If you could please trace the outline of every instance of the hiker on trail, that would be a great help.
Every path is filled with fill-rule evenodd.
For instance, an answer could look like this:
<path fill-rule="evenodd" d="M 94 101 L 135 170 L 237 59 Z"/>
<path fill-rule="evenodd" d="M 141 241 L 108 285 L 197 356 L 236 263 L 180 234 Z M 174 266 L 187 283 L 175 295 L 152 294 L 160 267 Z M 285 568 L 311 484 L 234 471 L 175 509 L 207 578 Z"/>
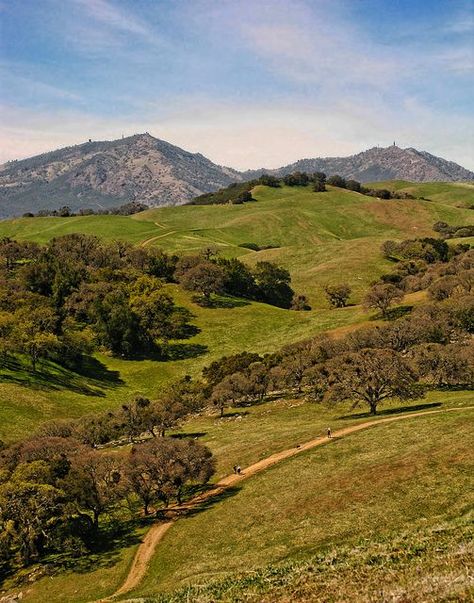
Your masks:
<path fill-rule="evenodd" d="M 237 473 L 237 465 L 234 465 L 233 468 L 234 475 L 235 474 Z"/>
<path fill-rule="evenodd" d="M 237 474 L 240 475 L 241 473 L 241 467 L 239 466 L 237 466 L 236 469 Z"/>
<path fill-rule="evenodd" d="M 332 434 L 331 429 L 329 426 L 327 429 L 327 436 L 328 438 L 332 438 Z"/>

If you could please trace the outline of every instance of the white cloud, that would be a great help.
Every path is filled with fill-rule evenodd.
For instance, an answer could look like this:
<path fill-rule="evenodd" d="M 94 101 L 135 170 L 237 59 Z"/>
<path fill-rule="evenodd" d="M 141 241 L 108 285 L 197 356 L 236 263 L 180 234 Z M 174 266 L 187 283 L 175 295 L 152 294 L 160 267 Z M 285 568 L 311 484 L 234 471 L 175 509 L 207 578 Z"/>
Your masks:
<path fill-rule="evenodd" d="M 128 54 L 138 53 L 138 49 L 145 46 L 149 49 L 163 45 L 161 39 L 152 23 L 137 16 L 136 11 L 127 10 L 118 6 L 109 0 L 71 0 L 71 7 L 67 10 L 59 11 L 53 22 L 48 23 L 52 34 L 62 36 L 68 45 L 72 46 L 78 51 L 88 55 L 97 55 L 104 54 L 109 57 L 111 51 L 117 53 L 124 51 L 122 58 L 125 62 L 129 59 Z"/>
<path fill-rule="evenodd" d="M 301 104 L 297 107 L 289 104 L 268 106 L 252 105 L 214 104 L 210 101 L 188 99 L 187 103 L 177 99 L 173 105 L 181 109 L 174 112 L 141 114 L 142 118 L 128 119 L 117 119 L 92 116 L 78 112 L 36 113 L 4 108 L 3 113 L 6 118 L 0 132 L 0 161 L 28 156 L 60 147 L 83 142 L 87 139 L 114 139 L 144 131 L 191 151 L 201 153 L 218 163 L 240 169 L 264 167 L 277 167 L 305 157 L 344 155 L 355 153 L 375 145 L 387 146 L 395 139 L 400 146 L 418 148 L 457 162 L 470 169 L 474 168 L 473 145 L 466 141 L 466 131 L 474 129 L 474 122 L 433 112 L 415 99 L 408 99 L 402 107 L 385 107 L 376 98 L 370 103 L 359 103 L 354 99 L 345 99 L 329 107 Z"/>
<path fill-rule="evenodd" d="M 110 28 L 140 36 L 148 37 L 151 33 L 147 25 L 135 16 L 128 12 L 122 10 L 107 0 L 72 0 L 83 9 L 85 13 L 94 20 Z"/>

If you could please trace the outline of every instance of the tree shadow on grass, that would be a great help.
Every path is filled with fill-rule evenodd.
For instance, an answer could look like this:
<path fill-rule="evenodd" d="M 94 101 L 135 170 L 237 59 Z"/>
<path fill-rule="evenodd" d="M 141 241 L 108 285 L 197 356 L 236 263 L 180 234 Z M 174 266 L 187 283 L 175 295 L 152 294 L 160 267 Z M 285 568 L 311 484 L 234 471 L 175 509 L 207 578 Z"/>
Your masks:
<path fill-rule="evenodd" d="M 156 345 L 153 349 L 145 351 L 142 353 L 137 353 L 128 358 L 124 358 L 124 360 L 131 360 L 135 361 L 150 360 L 157 362 L 163 362 L 189 359 L 198 357 L 208 352 L 208 347 L 204 344 L 176 342 L 171 342 L 166 344 Z"/>
<path fill-rule="evenodd" d="M 403 305 L 392 308 L 387 311 L 386 319 L 391 320 L 395 320 L 403 317 L 410 313 L 413 309 L 413 305 Z"/>
<path fill-rule="evenodd" d="M 100 568 L 107 568 L 112 567 L 118 563 L 124 548 L 128 548 L 141 542 L 141 536 L 137 533 L 137 529 L 140 524 L 135 520 L 116 525 L 112 529 L 102 529 L 90 543 L 90 552 L 82 556 L 77 557 L 67 553 L 50 556 L 46 561 L 47 573 L 52 574 L 56 574 L 67 571 L 82 574 L 94 571 Z"/>
<path fill-rule="evenodd" d="M 363 419 L 361 418 L 375 418 L 380 417 L 420 411 L 438 408 L 442 406 L 442 403 L 438 402 L 433 403 L 428 403 L 422 404 L 406 407 L 401 407 L 386 409 L 378 411 L 376 415 L 370 414 L 370 412 L 364 412 L 362 413 L 345 415 L 337 417 L 338 420 Z"/>
<path fill-rule="evenodd" d="M 104 397 L 108 389 L 120 386 L 123 382 L 118 371 L 110 370 L 96 358 L 86 357 L 81 365 L 74 370 L 48 361 L 39 364 L 35 372 L 18 358 L 11 358 L 4 365 L 0 374 L 0 382 L 9 383 L 25 386 L 35 390 L 52 391 L 69 391 L 85 395 Z"/>
<path fill-rule="evenodd" d="M 381 320 L 392 321 L 407 315 L 413 310 L 413 305 L 405 305 L 399 306 L 388 309 L 385 316 L 380 312 L 379 312 L 369 318 L 369 321 L 379 321 Z"/>
<path fill-rule="evenodd" d="M 250 301 L 246 299 L 230 296 L 214 295 L 209 299 L 199 295 L 195 295 L 192 297 L 192 301 L 201 307 L 206 308 L 214 309 L 218 308 L 225 309 L 231 309 L 240 307 L 244 307 L 250 305 Z"/>
<path fill-rule="evenodd" d="M 164 354 L 163 360 L 168 361 L 184 360 L 198 357 L 207 353 L 208 349 L 207 345 L 199 344 L 172 343 L 167 345 Z"/>
<path fill-rule="evenodd" d="M 239 493 L 242 487 L 234 486 L 230 486 L 219 491 L 215 494 L 191 507 L 187 507 L 185 502 L 182 506 L 171 507 L 166 509 L 161 509 L 157 511 L 157 518 L 164 520 L 174 519 L 178 517 L 192 517 L 215 506 L 215 505 L 228 499 Z M 192 497 L 211 491 L 215 488 L 215 485 L 210 485 L 194 488 L 192 492 Z"/>
<path fill-rule="evenodd" d="M 196 439 L 201 438 L 207 435 L 207 432 L 190 432 L 186 433 L 180 433 L 170 434 L 169 438 L 170 437 L 176 439 Z"/>

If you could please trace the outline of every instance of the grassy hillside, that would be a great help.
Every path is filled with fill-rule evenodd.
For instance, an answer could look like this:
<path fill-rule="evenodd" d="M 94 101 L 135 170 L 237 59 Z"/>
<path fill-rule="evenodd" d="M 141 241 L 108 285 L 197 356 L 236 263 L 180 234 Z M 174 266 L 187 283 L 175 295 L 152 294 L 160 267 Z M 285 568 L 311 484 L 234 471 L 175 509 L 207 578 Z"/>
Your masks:
<path fill-rule="evenodd" d="M 196 374 L 215 357 L 245 349 L 264 353 L 276 350 L 286 343 L 307 337 L 327 329 L 344 328 L 367 319 L 367 314 L 357 305 L 338 310 L 328 309 L 322 288 L 328 283 L 347 282 L 353 289 L 352 302 L 357 304 L 371 281 L 390 268 L 390 263 L 380 255 L 380 245 L 383 240 L 434 234 L 430 227 L 437 220 L 458 224 L 473 223 L 473 211 L 458 206 L 464 198 L 465 186 L 452 184 L 432 184 L 435 188 L 443 197 L 443 201 L 381 201 L 340 189 L 317 194 L 300 187 L 276 189 L 258 186 L 253 193 L 257 201 L 243 205 L 207 206 L 187 206 L 150 210 L 132 217 L 114 216 L 93 216 L 69 218 L 29 218 L 0 222 L 0 236 L 44 242 L 55 236 L 77 231 L 110 239 L 122 239 L 145 245 L 155 245 L 169 251 L 194 252 L 208 246 L 216 247 L 224 256 L 238 256 L 251 265 L 262 259 L 276 261 L 291 270 L 295 291 L 309 295 L 312 312 L 293 312 L 258 303 L 240 303 L 234 308 L 201 308 L 177 287 L 169 286 L 177 302 L 190 308 L 196 317 L 194 322 L 202 331 L 195 337 L 175 347 L 175 360 L 164 362 L 150 360 L 128 361 L 97 355 L 95 365 L 87 367 L 82 377 L 49 364 L 44 374 L 35 376 L 23 366 L 13 366 L 3 370 L 0 382 L 0 438 L 9 441 L 30 432 L 39 421 L 58 416 L 74 416 L 116 406 L 137 392 L 153 397 L 162 383 L 179 375 Z M 239 246 L 246 243 L 274 247 L 256 252 Z"/>
<path fill-rule="evenodd" d="M 420 196 L 429 188 L 431 201 L 392 200 L 381 201 L 341 189 L 332 188 L 328 192 L 315 194 L 310 187 L 255 188 L 253 195 L 258 202 L 241 205 L 207 206 L 187 206 L 152 209 L 131 217 L 113 216 L 94 216 L 70 218 L 47 218 L 21 219 L 0 223 L 0 235 L 43 242 L 55 236 L 72 232 L 82 232 L 112 239 L 125 239 L 135 243 L 158 246 L 168 251 L 187 253 L 195 252 L 207 246 L 215 247 L 225 256 L 239 256 L 250 264 L 269 259 L 279 262 L 291 271 L 296 288 L 309 295 L 313 306 L 324 305 L 321 285 L 336 280 L 347 280 L 354 288 L 356 301 L 370 279 L 374 278 L 389 266 L 379 254 L 380 243 L 388 238 L 404 238 L 416 236 L 433 236 L 432 225 L 440 219 L 449 223 L 470 224 L 474 222 L 472 210 L 467 209 L 467 200 L 474 197 L 474 187 L 466 185 L 436 183 L 410 185 Z M 247 243 L 275 247 L 256 252 L 239 246 Z"/>
<path fill-rule="evenodd" d="M 210 579 L 240 572 L 251 572 L 270 563 L 302 559 L 342 546 L 362 547 L 368 541 L 382 542 L 419 531 L 424 535 L 442 519 L 449 521 L 464 516 L 474 501 L 468 494 L 472 461 L 470 442 L 474 435 L 470 411 L 430 416 L 373 428 L 285 462 L 246 482 L 238 492 L 208 509 L 178 522 L 167 534 L 161 544 L 145 581 L 134 595 L 147 596 L 185 584 L 202 584 Z M 345 596 L 336 600 L 358 600 L 352 577 L 345 587 Z M 324 600 L 333 600 L 331 584 Z M 281 600 L 290 600 L 292 595 L 287 591 Z M 375 593 L 379 585 L 374 581 L 370 586 Z M 312 587 L 317 590 L 319 580 L 314 578 Z"/>
<path fill-rule="evenodd" d="M 461 207 L 470 207 L 474 202 L 474 183 L 444 183 L 440 182 L 430 183 L 414 183 L 402 180 L 391 180 L 393 181 L 374 182 L 367 185 L 368 187 L 378 189 L 384 188 L 395 191 L 406 192 L 418 197 L 424 197 L 435 202 L 448 204 Z"/>
<path fill-rule="evenodd" d="M 411 537 L 413 552 L 420 548 L 419 531 L 426 531 L 463 513 L 470 501 L 466 499 L 470 440 L 472 436 L 472 411 L 457 410 L 443 414 L 409 419 L 390 425 L 374 427 L 285 462 L 252 478 L 229 496 L 204 511 L 177 523 L 162 543 L 139 594 L 155 595 L 187 583 L 202 584 L 231 572 L 251 572 L 257 578 L 261 567 L 273 563 L 303 563 L 315 554 L 322 555 L 342 546 L 363 553 L 368 539 L 387 545 L 394 538 Z M 247 466 L 273 453 L 320 435 L 329 423 L 334 430 L 368 420 L 367 416 L 343 406 L 332 410 L 316 404 L 282 400 L 237 410 L 238 414 L 221 420 L 210 417 L 199 417 L 186 424 L 185 433 L 205 433 L 200 439 L 212 449 L 218 460 L 217 479 L 230 471 L 235 461 Z M 138 528 L 128 539 L 118 540 L 105 555 L 89 555 L 72 565 L 65 563 L 61 572 L 23 588 L 26 601 L 86 603 L 111 593 L 123 580 L 142 531 Z M 424 402 L 428 409 L 472 405 L 472 392 L 432 392 Z M 229 586 L 229 582 L 210 590 L 202 601 L 218 600 Z M 243 595 L 250 582 L 245 578 L 240 592 L 232 577 L 229 588 Z M 287 582 L 298 577 L 292 565 L 287 571 Z M 190 598 L 178 596 L 176 601 L 201 600 L 191 592 Z M 341 571 L 350 570 L 355 559 L 348 564 L 345 559 Z M 278 600 L 269 591 L 268 601 Z M 267 588 L 272 583 L 267 578 L 263 580 Z M 396 406 L 386 411 L 397 413 Z M 261 593 L 253 600 L 262 601 Z"/>

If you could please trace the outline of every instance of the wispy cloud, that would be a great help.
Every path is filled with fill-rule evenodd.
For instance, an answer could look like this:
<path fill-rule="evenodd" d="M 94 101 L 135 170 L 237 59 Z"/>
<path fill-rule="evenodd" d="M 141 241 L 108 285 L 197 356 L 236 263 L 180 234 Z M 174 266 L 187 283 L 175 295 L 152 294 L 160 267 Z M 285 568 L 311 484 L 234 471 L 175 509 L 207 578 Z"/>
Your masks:
<path fill-rule="evenodd" d="M 76 48 L 88 54 L 97 54 L 103 51 L 124 49 L 130 52 L 139 47 L 157 47 L 161 45 L 162 41 L 155 28 L 147 21 L 137 16 L 136 11 L 125 9 L 108 0 L 72 0 L 74 10 L 62 14 L 62 24 L 61 31 Z"/>
<path fill-rule="evenodd" d="M 147 25 L 129 12 L 125 12 L 106 0 L 72 0 L 78 5 L 93 19 L 105 25 L 110 28 L 142 36 L 147 36 L 151 33 Z"/>
<path fill-rule="evenodd" d="M 36 77 L 28 75 L 28 67 L 20 63 L 0 61 L 0 79 L 5 87 L 11 89 L 16 88 L 30 91 L 45 101 L 55 99 L 80 102 L 84 99 L 81 95 L 66 88 L 45 82 L 41 81 Z"/>
<path fill-rule="evenodd" d="M 413 147 L 431 152 L 460 163 L 469 169 L 474 169 L 473 148 L 466 144 L 466 132 L 474 129 L 474 119 L 466 119 L 434 111 L 414 98 L 407 98 L 401 107 L 387 107 L 382 100 L 374 98 L 370 101 L 341 98 L 332 105 L 307 103 L 299 105 L 297 112 L 291 103 L 265 104 L 219 103 L 209 99 L 191 97 L 185 102 L 179 99 L 165 111 L 150 107 L 127 118 L 99 117 L 77 111 L 47 112 L 29 111 L 0 107 L 6 118 L 0 133 L 0 161 L 28 156 L 59 147 L 82 142 L 90 137 L 94 139 L 113 139 L 145 131 L 193 152 L 201 152 L 217 163 L 241 169 L 264 167 L 277 167 L 305 157 L 353 154 L 378 144 L 385 147 L 395 139 L 400 146 Z M 439 126 L 440 121 L 449 124 L 449 138 Z"/>
<path fill-rule="evenodd" d="M 433 0 L 432 9 L 422 2 L 387 3 L 387 10 L 376 10 L 380 0 L 182 0 L 178 2 L 142 0 L 29 0 L 31 8 L 19 3 L 8 4 L 10 46 L 17 49 L 5 59 L 4 87 L 7 109 L 0 146 L 2 159 L 29 155 L 88 138 L 111 138 L 146 130 L 190 150 L 203 152 L 216 162 L 240 168 L 283 165 L 304 156 L 348 154 L 369 146 L 397 140 L 401 145 L 419 147 L 474 168 L 473 148 L 469 140 L 473 128 L 470 81 L 474 50 L 472 40 L 473 0 L 453 0 L 448 10 L 442 0 Z M 16 43 L 15 30 L 26 32 L 21 43 Z"/>

